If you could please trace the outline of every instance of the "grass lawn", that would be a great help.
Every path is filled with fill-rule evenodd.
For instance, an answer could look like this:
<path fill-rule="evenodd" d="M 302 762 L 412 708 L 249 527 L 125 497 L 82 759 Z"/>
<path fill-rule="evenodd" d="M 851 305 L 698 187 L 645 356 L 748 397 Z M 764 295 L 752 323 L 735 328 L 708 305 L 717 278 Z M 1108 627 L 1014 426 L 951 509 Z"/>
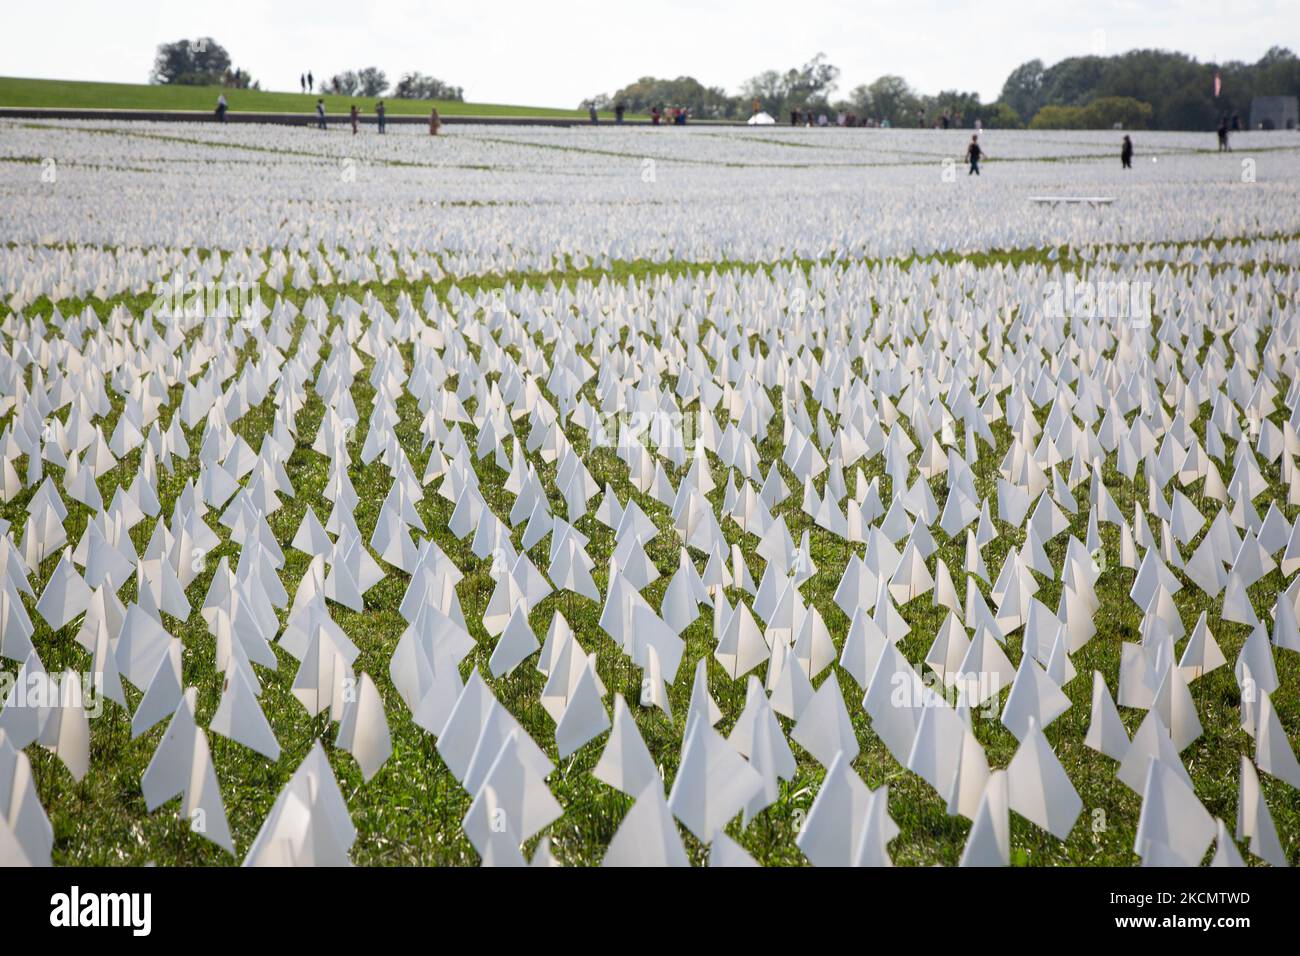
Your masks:
<path fill-rule="evenodd" d="M 312 113 L 318 95 L 248 90 L 230 90 L 219 87 L 175 86 L 0 77 L 0 107 L 47 107 L 54 108 L 213 111 L 219 94 L 225 92 L 231 112 L 269 112 Z M 427 115 L 435 105 L 441 114 L 450 116 L 588 118 L 584 111 L 538 107 L 444 101 L 406 100 L 384 97 L 388 115 Z M 345 114 L 354 102 L 365 113 L 372 113 L 376 98 L 324 95 L 327 112 Z"/>

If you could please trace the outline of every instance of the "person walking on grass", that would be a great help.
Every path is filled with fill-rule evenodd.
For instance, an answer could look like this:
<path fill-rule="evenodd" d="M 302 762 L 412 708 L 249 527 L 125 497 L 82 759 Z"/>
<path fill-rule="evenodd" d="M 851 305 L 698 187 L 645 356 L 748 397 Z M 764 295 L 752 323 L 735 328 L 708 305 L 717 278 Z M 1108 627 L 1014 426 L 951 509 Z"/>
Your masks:
<path fill-rule="evenodd" d="M 378 130 L 379 134 L 385 134 L 386 128 L 386 109 L 383 101 L 379 100 L 376 104 L 375 111 L 376 109 Z"/>
<path fill-rule="evenodd" d="M 218 122 L 225 124 L 228 105 L 224 93 L 219 94 L 215 112 Z"/>
<path fill-rule="evenodd" d="M 306 75 L 308 95 L 314 91 L 314 79 L 310 69 Z"/>
<path fill-rule="evenodd" d="M 436 108 L 431 109 L 429 124 L 429 134 L 434 137 L 438 134 L 441 124 L 440 116 Z"/>
<path fill-rule="evenodd" d="M 352 104 L 350 108 L 350 122 L 353 135 L 358 134 L 359 114 L 359 110 L 356 104 Z"/>
<path fill-rule="evenodd" d="M 321 130 L 326 130 L 326 117 L 325 106 L 323 98 L 318 98 L 315 109 L 317 117 L 317 128 Z"/>
<path fill-rule="evenodd" d="M 978 141 L 978 135 L 973 135 L 966 151 L 966 158 L 970 165 L 968 172 L 968 176 L 972 174 L 976 175 L 980 175 L 980 171 L 979 164 L 984 155 Z"/>
<path fill-rule="evenodd" d="M 1130 136 L 1126 134 L 1123 138 L 1121 149 L 1121 160 L 1123 169 L 1131 169 L 1133 153 L 1133 145 Z"/>

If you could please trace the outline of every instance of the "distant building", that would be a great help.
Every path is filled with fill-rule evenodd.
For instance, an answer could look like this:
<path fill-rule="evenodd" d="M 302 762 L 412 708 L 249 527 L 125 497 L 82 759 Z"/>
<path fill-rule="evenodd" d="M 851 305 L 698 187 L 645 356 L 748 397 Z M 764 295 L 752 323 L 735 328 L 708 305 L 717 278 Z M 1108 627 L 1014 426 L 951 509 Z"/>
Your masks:
<path fill-rule="evenodd" d="M 1250 129 L 1255 130 L 1263 129 L 1270 130 L 1295 130 L 1300 123 L 1300 102 L 1296 96 L 1265 96 L 1253 98 L 1250 113 Z"/>

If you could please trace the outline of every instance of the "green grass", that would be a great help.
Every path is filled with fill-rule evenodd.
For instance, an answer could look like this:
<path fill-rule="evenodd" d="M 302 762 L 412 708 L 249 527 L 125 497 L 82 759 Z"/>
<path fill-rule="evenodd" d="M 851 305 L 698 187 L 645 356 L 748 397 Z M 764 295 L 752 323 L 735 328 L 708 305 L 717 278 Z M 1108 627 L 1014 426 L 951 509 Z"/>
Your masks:
<path fill-rule="evenodd" d="M 290 692 L 297 662 L 277 647 L 278 671 L 257 670 L 265 688 L 260 702 L 284 750 L 275 764 L 213 733 L 208 738 L 240 859 L 280 790 L 316 739 L 322 739 L 359 834 L 351 856 L 359 864 L 472 864 L 478 860 L 459 826 L 471 800 L 443 765 L 429 736 L 413 725 L 388 676 L 388 660 L 406 624 L 396 611 L 408 579 L 392 568 L 366 596 L 364 614 L 331 604 L 331 613 L 361 650 L 355 668 L 372 676 L 384 697 L 395 751 L 374 779 L 363 784 L 354 760 L 331 745 L 337 730 L 323 718 L 311 719 Z M 111 703 L 92 725 L 90 773 L 78 784 L 55 757 L 38 747 L 29 748 L 40 796 L 55 827 L 55 863 L 220 864 L 236 862 L 178 820 L 176 801 L 147 813 L 139 783 L 166 724 L 131 742 L 128 716 Z M 1074 706 L 1046 730 L 1085 807 L 1069 839 L 1061 842 L 1012 814 L 1013 861 L 1020 864 L 1129 865 L 1141 799 L 1114 779 L 1115 763 L 1083 746 L 1094 668 L 1116 689 L 1121 642 L 1137 640 L 1140 614 L 1127 595 L 1135 573 L 1118 566 L 1118 529 L 1101 526 L 1111 565 L 1100 580 L 1096 636 L 1072 658 L 1080 676 L 1065 689 Z M 677 681 L 669 690 L 674 717 L 636 707 L 642 674 L 598 627 L 599 605 L 563 593 L 547 598 L 529 615 L 536 634 L 543 635 L 555 609 L 565 614 L 586 651 L 596 652 L 602 683 L 629 700 L 642 735 L 670 784 L 675 774 L 696 659 L 707 659 L 710 690 L 724 714 L 718 730 L 728 733 L 744 704 L 745 682 L 728 680 L 712 656 L 712 622 L 707 612 L 683 634 L 687 647 Z M 947 814 L 942 797 L 889 755 L 860 706 L 861 689 L 835 665 L 862 751 L 853 767 L 871 787 L 889 784 L 889 811 L 902 830 L 890 851 L 899 865 L 956 864 L 970 824 Z M 1189 628 L 1203 608 L 1230 663 L 1191 686 L 1206 733 L 1182 754 L 1202 802 L 1233 827 L 1239 755 L 1253 750 L 1237 726 L 1237 690 L 1230 667 L 1247 632 L 1219 619 L 1216 602 L 1184 590 L 1177 598 Z M 554 726 L 537 701 L 543 682 L 532 657 L 503 680 L 488 677 L 487 660 L 494 645 L 479 622 L 492 588 L 488 562 L 475 559 L 446 529 L 452 506 L 429 488 L 417 508 L 433 537 L 467 574 L 457 591 L 477 647 L 462 667 L 477 666 L 497 696 L 555 761 Z M 631 801 L 589 776 L 606 739 L 603 735 L 557 766 L 548 783 L 566 813 L 546 831 L 561 862 L 598 863 Z M 803 863 L 794 838 L 824 776 L 824 769 L 792 742 L 799 769 L 779 800 L 742 831 L 737 819 L 727 830 L 763 864 Z M 325 409 L 314 392 L 297 417 L 298 445 L 286 467 L 296 492 L 268 521 L 279 542 L 290 540 L 309 504 L 323 521 L 332 503 L 325 499 L 326 461 L 309 449 Z M 815 263 L 633 263 L 610 269 L 458 279 L 462 292 L 522 284 L 652 281 L 709 270 L 819 268 Z M 849 623 L 831 599 L 850 546 L 816 527 L 800 509 L 797 491 L 778 507 L 796 540 L 808 528 L 818 572 L 803 588 L 805 600 L 820 610 L 839 648 Z M 360 498 L 356 521 L 367 541 L 392 478 L 379 463 L 357 464 L 375 394 L 367 380 L 372 362 L 365 354 L 352 390 L 359 421 L 349 474 Z M 184 642 L 184 682 L 199 689 L 198 721 L 206 727 L 219 701 L 221 677 L 213 668 L 214 642 L 196 610 L 186 622 L 164 617 L 164 625 Z M 625 467 L 610 449 L 589 449 L 580 428 L 566 432 L 601 487 L 608 481 L 623 500 L 632 495 L 660 527 L 667 527 L 667 508 L 630 487 Z M 1263 774 L 1262 785 L 1285 849 L 1295 862 L 1300 831 L 1300 792 Z M 70 627 L 53 634 L 34 612 L 35 643 L 49 672 L 90 666 Z M 925 597 L 900 608 L 913 631 L 899 646 L 909 661 L 920 661 L 945 615 Z M 1285 726 L 1300 723 L 1300 655 L 1276 652 L 1282 688 L 1273 699 Z M 419 303 L 429 282 L 331 286 L 324 296 L 374 294 L 391 312 L 403 292 Z M 396 435 L 418 475 L 425 465 L 415 399 L 402 394 Z M 656 607 L 677 564 L 678 541 L 666 531 L 646 547 L 662 576 L 642 593 Z M 976 490 L 995 502 L 998 462 L 1012 441 L 1004 420 L 993 428 L 999 444 L 976 465 Z M 597 585 L 604 591 L 613 533 L 587 515 L 576 526 L 589 537 Z M 1017 743 L 997 720 L 975 720 L 992 766 L 1006 766 Z M 200 430 L 186 430 L 194 454 L 171 475 L 160 471 L 159 492 L 166 513 L 184 481 L 196 477 Z M 475 460 L 483 494 L 497 515 L 507 515 L 511 500 L 501 487 L 505 474 L 489 459 Z M 1126 516 L 1148 499 L 1143 476 L 1132 483 L 1114 471 L 1112 456 L 1105 481 Z M 187 593 L 197 609 L 221 557 L 239 553 L 213 510 L 207 519 L 224 541 Z M 273 419 L 270 397 L 232 426 L 256 450 Z M 987 567 L 995 576 L 1010 547 L 1023 542 L 1023 532 L 995 520 L 1000 535 L 984 551 Z M 964 594 L 964 536 L 951 541 L 936 527 L 938 551 Z M 1045 261 L 1043 250 L 1008 250 L 969 257 L 979 266 Z M 106 501 L 139 470 L 138 450 L 98 482 Z M 759 447 L 765 470 L 784 450 L 779 413 Z M 308 560 L 287 547 L 281 580 L 292 595 Z M 755 540 L 725 520 L 727 538 L 744 543 L 751 573 L 759 581 L 764 563 L 752 553 Z M 0 507 L 0 515 L 19 526 L 34 487 Z M 555 465 L 533 458 L 558 514 L 566 511 L 554 488 Z M 69 542 L 79 540 L 90 513 L 69 499 Z M 139 314 L 150 295 L 89 303 L 103 317 L 119 302 Z M 1264 599 L 1283 585 L 1276 570 L 1252 589 L 1261 616 Z M 1039 599 L 1055 609 L 1061 582 L 1040 579 Z M 715 507 L 721 502 L 726 472 L 711 456 Z M 130 533 L 142 553 L 155 524 L 147 518 Z M 866 478 L 880 477 L 886 502 L 889 480 L 878 457 L 866 468 Z M 1075 491 L 1083 506 L 1070 532 L 1084 538 L 1086 485 Z M 681 830 L 692 861 L 703 862 L 708 851 Z M 1275 466 L 1266 466 L 1273 498 L 1286 501 Z M 1046 547 L 1059 568 L 1067 539 L 1061 535 Z M 49 316 L 52 304 L 42 300 L 24 311 L 28 317 Z M 181 395 L 176 387 L 160 424 L 170 421 Z M 103 431 L 110 435 L 122 402 L 117 396 Z M 1130 735 L 1144 714 L 1123 710 Z M 1018 635 L 1006 642 L 1013 664 L 1020 657 Z M 545 570 L 546 540 L 530 556 Z M 284 296 L 301 305 L 309 296 L 292 288 Z M 446 278 L 432 287 L 444 298 L 453 282 Z M 57 554 L 41 566 L 41 581 L 52 572 Z M 941 503 L 947 490 L 939 478 L 932 489 Z M 133 582 L 119 593 L 124 603 L 134 599 Z M 788 486 L 798 488 L 789 470 L 778 464 Z M 61 303 L 64 315 L 88 303 Z M 1186 493 L 1200 505 L 1199 481 Z M 819 409 L 805 390 L 810 417 Z M 133 708 L 141 694 L 127 690 Z M 683 473 L 664 465 L 676 482 Z M 59 483 L 62 470 L 46 466 Z"/>
<path fill-rule="evenodd" d="M 313 113 L 317 94 L 224 89 L 220 87 L 169 86 L 6 77 L 0 77 L 0 107 L 38 107 L 88 109 L 212 111 L 219 95 L 225 92 L 231 112 L 266 112 Z M 406 100 L 384 97 L 388 115 L 427 115 L 434 105 L 444 116 L 587 118 L 585 111 L 541 107 L 444 101 Z M 352 104 L 358 105 L 364 113 L 372 114 L 376 98 L 324 95 L 327 111 L 334 114 L 347 112 Z"/>

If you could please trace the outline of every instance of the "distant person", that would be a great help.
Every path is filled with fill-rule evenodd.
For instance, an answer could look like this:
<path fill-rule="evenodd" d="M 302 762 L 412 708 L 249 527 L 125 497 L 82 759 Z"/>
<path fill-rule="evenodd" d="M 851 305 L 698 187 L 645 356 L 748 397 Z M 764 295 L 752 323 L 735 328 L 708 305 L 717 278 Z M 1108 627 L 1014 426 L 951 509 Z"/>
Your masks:
<path fill-rule="evenodd" d="M 315 109 L 316 110 L 318 130 L 326 130 L 326 113 L 323 98 L 318 98 Z"/>
<path fill-rule="evenodd" d="M 594 104 L 590 104 L 588 108 L 590 123 L 594 125 L 598 123 L 598 117 L 597 110 Z"/>
<path fill-rule="evenodd" d="M 307 87 L 305 74 L 300 74 L 300 90 L 303 94 L 307 92 Z"/>
<path fill-rule="evenodd" d="M 378 132 L 382 135 L 386 133 L 386 109 L 383 101 L 379 100 L 376 104 L 375 109 L 377 117 Z"/>
<path fill-rule="evenodd" d="M 225 123 L 228 106 L 224 92 L 218 98 L 215 112 L 218 122 Z"/>
<path fill-rule="evenodd" d="M 1133 154 L 1133 145 L 1130 136 L 1126 134 L 1123 138 L 1121 150 L 1121 160 L 1123 169 L 1131 169 L 1132 158 Z"/>
<path fill-rule="evenodd" d="M 352 104 L 350 108 L 350 121 L 353 135 L 358 134 L 359 114 L 359 110 L 356 104 Z"/>
<path fill-rule="evenodd" d="M 799 112 L 796 110 L 790 110 L 790 124 L 793 128 L 798 125 L 799 116 Z"/>
<path fill-rule="evenodd" d="M 431 136 L 437 136 L 442 122 L 436 107 L 431 109 L 429 124 L 429 132 Z"/>
<path fill-rule="evenodd" d="M 314 79 L 312 74 L 309 70 L 306 76 L 307 84 L 307 91 L 310 95 L 314 90 Z"/>
<path fill-rule="evenodd" d="M 949 114 L 945 112 L 941 116 L 940 122 L 942 130 L 948 130 L 951 124 L 951 120 Z"/>
<path fill-rule="evenodd" d="M 617 124 L 621 124 L 624 122 L 625 104 L 619 101 L 614 108 Z"/>
<path fill-rule="evenodd" d="M 1221 118 L 1217 132 L 1219 151 L 1230 151 L 1228 136 L 1228 127 L 1226 117 Z"/>
<path fill-rule="evenodd" d="M 980 175 L 979 163 L 984 154 L 978 142 L 978 135 L 973 135 L 966 152 L 966 158 L 970 165 L 968 172 L 968 176 L 972 174 L 976 175 Z"/>
<path fill-rule="evenodd" d="M 660 119 L 660 110 L 658 106 L 654 106 L 651 111 L 651 121 L 653 125 L 659 125 Z"/>

